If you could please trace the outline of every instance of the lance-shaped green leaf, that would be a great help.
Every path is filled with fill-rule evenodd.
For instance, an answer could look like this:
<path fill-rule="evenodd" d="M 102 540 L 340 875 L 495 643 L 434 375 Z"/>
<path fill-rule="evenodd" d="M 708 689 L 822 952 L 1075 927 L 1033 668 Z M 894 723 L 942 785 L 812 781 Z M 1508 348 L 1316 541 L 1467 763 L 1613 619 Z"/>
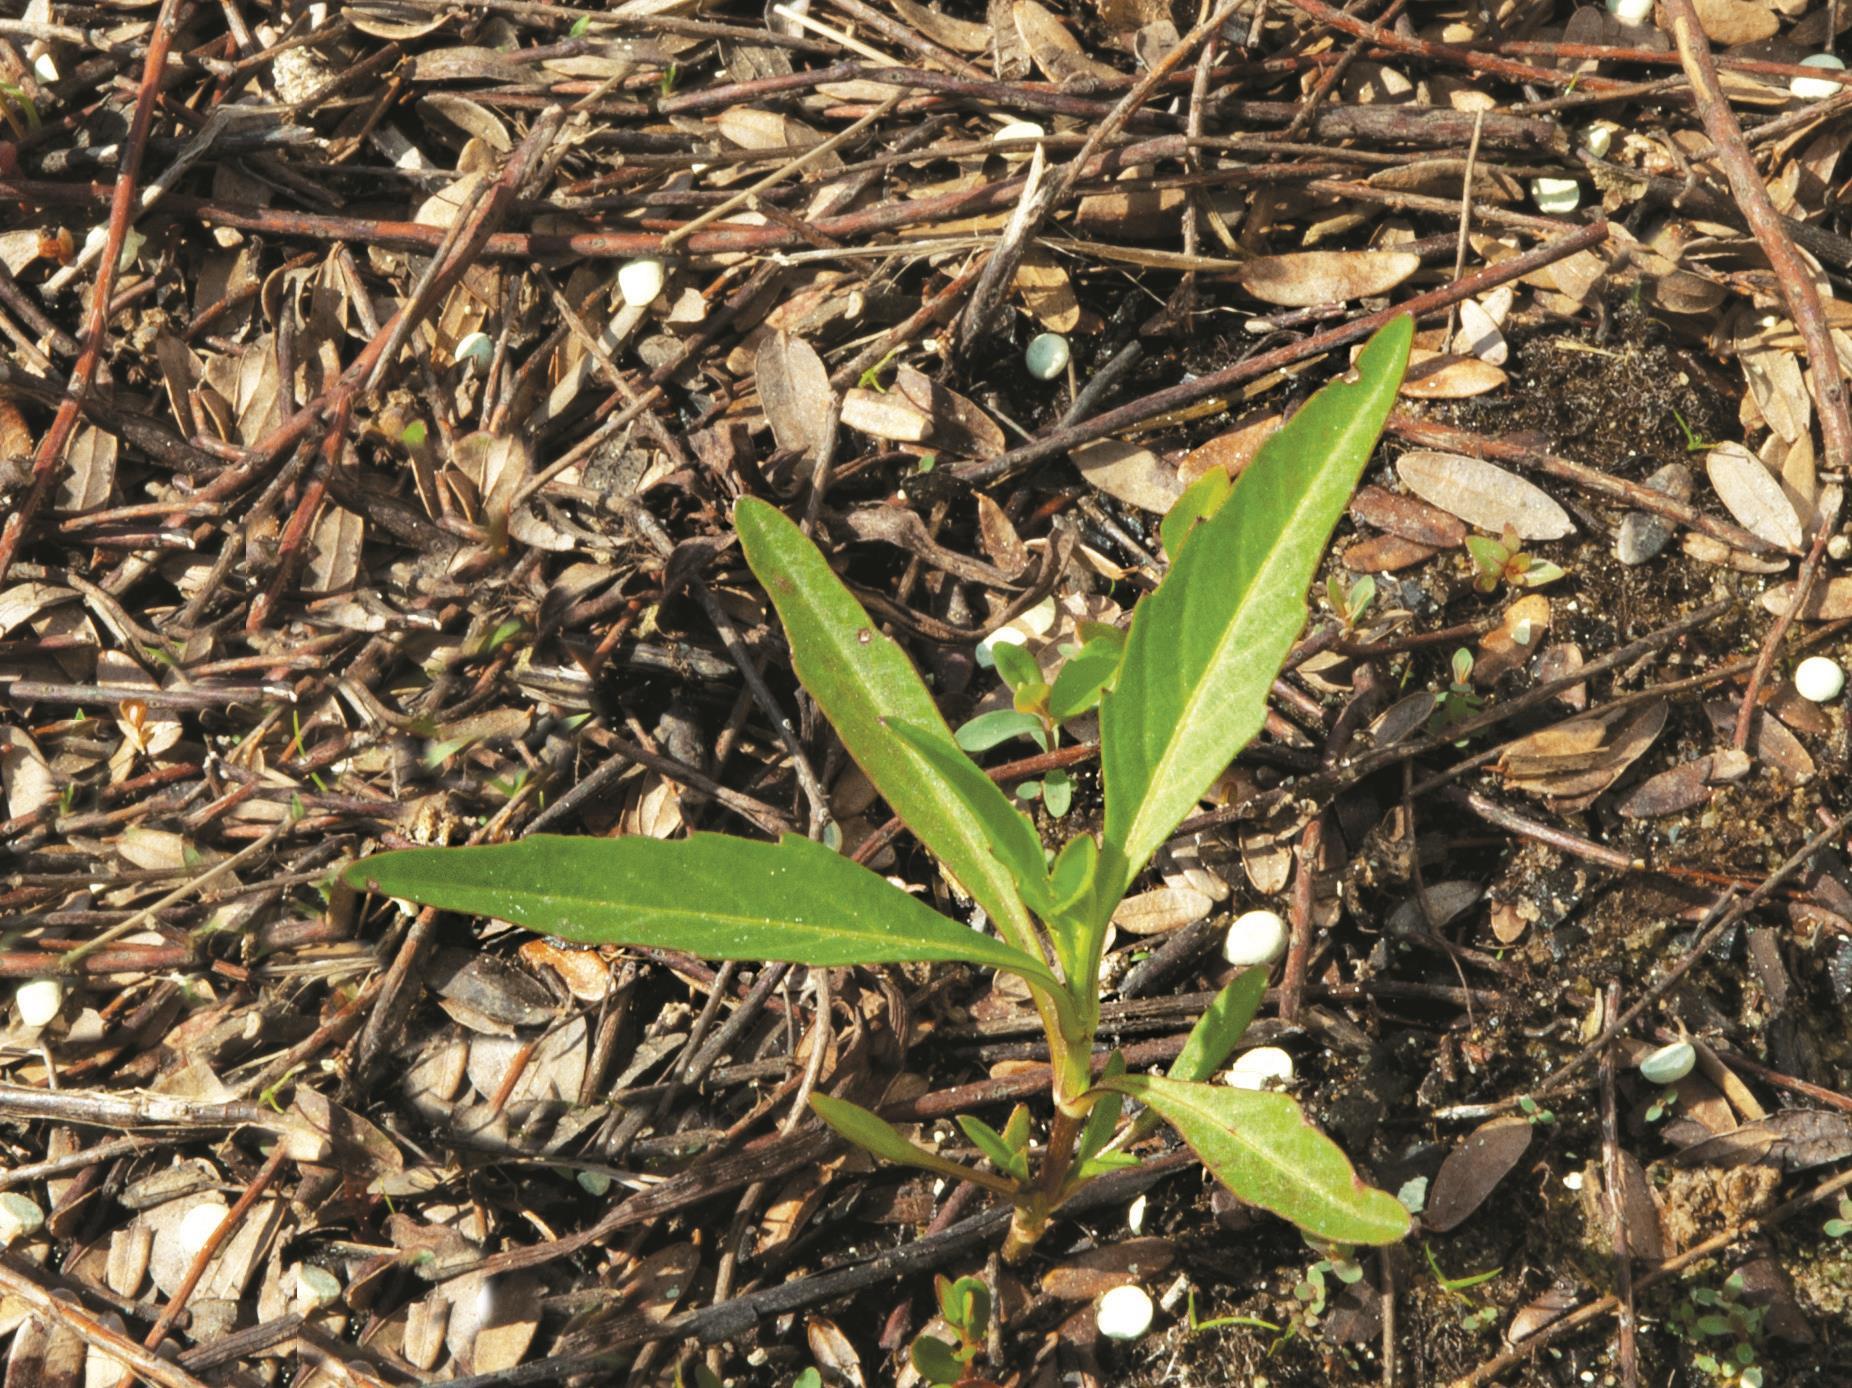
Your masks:
<path fill-rule="evenodd" d="M 867 869 L 814 842 L 792 835 L 775 844 L 722 835 L 699 834 L 677 842 L 638 837 L 611 839 L 539 835 L 503 845 L 397 851 L 365 858 L 344 873 L 350 885 L 444 909 L 509 920 L 537 931 L 584 943 L 642 945 L 683 950 L 705 958 L 794 962 L 823 966 L 912 961 L 962 961 L 1016 972 L 1054 986 L 1048 967 L 1007 944 L 944 917 Z"/>
<path fill-rule="evenodd" d="M 1263 723 L 1269 687 L 1305 618 L 1305 596 L 1324 549 L 1374 445 L 1404 374 L 1413 321 L 1402 316 L 1380 330 L 1358 358 L 1358 380 L 1324 387 L 1264 445 L 1220 507 L 1187 533 L 1170 573 L 1135 609 L 1124 658 L 1101 704 L 1101 763 L 1105 787 L 1105 857 L 1117 859 L 1111 885 L 1121 891 Z"/>
<path fill-rule="evenodd" d="M 1232 489 L 1232 479 L 1219 467 L 1212 467 L 1187 488 L 1165 515 L 1160 524 L 1160 541 L 1167 560 L 1174 561 L 1183 543 L 1198 523 L 1209 518 L 1225 503 Z"/>
<path fill-rule="evenodd" d="M 1019 1183 L 1026 1184 L 1029 1178 L 1026 1149 L 1012 1147 L 1005 1134 L 1001 1133 L 974 1115 L 957 1115 L 955 1119 L 967 1137 L 990 1161 L 997 1170 Z"/>
<path fill-rule="evenodd" d="M 1188 1082 L 1206 1081 L 1223 1065 L 1251 1023 L 1263 999 L 1268 979 L 1268 969 L 1257 967 L 1243 971 L 1218 993 L 1197 1021 L 1167 1072 L 1171 1079 Z M 1160 1121 L 1154 1109 L 1147 1108 L 1134 1125 L 1133 1140 L 1139 1140 L 1155 1131 Z"/>
<path fill-rule="evenodd" d="M 1011 938 L 1021 945 L 1034 937 L 1010 867 L 991 850 L 989 825 L 1014 812 L 1002 791 L 977 774 L 996 806 L 979 816 L 941 770 L 947 757 L 965 761 L 933 698 L 902 649 L 878 629 L 814 544 L 775 507 L 748 497 L 736 504 L 734 520 L 747 560 L 776 607 L 787 634 L 797 676 L 835 728 L 849 754 L 906 825 Z M 893 729 L 903 723 L 942 746 L 944 757 L 929 760 Z"/>
<path fill-rule="evenodd" d="M 1031 822 L 954 743 L 932 731 L 892 718 L 886 728 L 935 770 L 947 794 L 955 797 L 969 816 L 985 830 L 989 853 L 1003 862 L 1027 905 L 1044 916 L 1052 903 L 1043 844 Z"/>
<path fill-rule="evenodd" d="M 1005 1177 L 958 1163 L 910 1142 L 898 1130 L 874 1113 L 853 1103 L 813 1092 L 810 1098 L 811 1107 L 826 1124 L 846 1140 L 886 1161 L 923 1169 L 954 1180 L 970 1181 L 1006 1195 L 1013 1194 L 1015 1185 Z"/>
<path fill-rule="evenodd" d="M 1407 1236 L 1409 1213 L 1394 1196 L 1363 1184 L 1338 1146 L 1309 1123 L 1296 1101 L 1287 1095 L 1184 1082 L 1162 1077 L 1129 1075 L 1100 1080 L 1100 1087 L 1118 1091 L 1155 1109 L 1195 1152 L 1206 1168 L 1244 1202 L 1272 1211 L 1317 1237 L 1348 1244 L 1386 1244 Z"/>
<path fill-rule="evenodd" d="M 1051 689 L 1048 702 L 1050 716 L 1061 723 L 1096 708 L 1102 689 L 1117 669 L 1123 653 L 1124 633 L 1111 628 L 1109 633 L 1088 641 L 1065 662 L 1058 673 Z"/>
<path fill-rule="evenodd" d="M 1220 991 L 1193 1027 L 1183 1047 L 1168 1070 L 1169 1077 L 1181 1081 L 1201 1081 L 1209 1079 L 1232 1052 L 1251 1023 L 1263 999 L 1268 979 L 1268 969 L 1256 967 L 1245 970 Z"/>

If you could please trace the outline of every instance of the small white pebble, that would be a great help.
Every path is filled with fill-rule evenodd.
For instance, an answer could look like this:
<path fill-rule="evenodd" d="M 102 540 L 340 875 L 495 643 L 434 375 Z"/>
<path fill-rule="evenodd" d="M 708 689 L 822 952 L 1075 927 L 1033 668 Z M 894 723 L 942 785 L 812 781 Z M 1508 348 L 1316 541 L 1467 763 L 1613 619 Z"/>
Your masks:
<path fill-rule="evenodd" d="M 178 1239 L 183 1255 L 190 1260 L 199 1254 L 219 1228 L 228 1212 L 227 1206 L 214 1202 L 204 1202 L 189 1209 L 183 1217 L 178 1228 Z"/>
<path fill-rule="evenodd" d="M 1829 539 L 1827 546 L 1827 553 L 1829 557 L 1837 561 L 1844 561 L 1848 556 L 1852 556 L 1852 537 L 1842 532 L 1834 535 Z"/>
<path fill-rule="evenodd" d="M 1263 908 L 1244 912 L 1229 926 L 1222 952 L 1227 962 L 1238 967 L 1246 967 L 1271 964 L 1285 952 L 1288 938 L 1288 927 L 1278 913 Z"/>
<path fill-rule="evenodd" d="M 1151 1298 L 1141 1287 L 1127 1284 L 1110 1289 L 1101 1298 L 1095 1310 L 1099 1332 L 1111 1340 L 1132 1341 L 1140 1338 L 1148 1331 L 1153 1321 L 1155 1308 Z"/>
<path fill-rule="evenodd" d="M 1658 1048 L 1641 1059 L 1637 1067 L 1643 1078 L 1655 1085 L 1672 1085 L 1690 1074 L 1695 1062 L 1695 1050 L 1688 1041 L 1678 1041 Z"/>
<path fill-rule="evenodd" d="M 1802 661 L 1795 671 L 1794 682 L 1797 692 L 1810 702 L 1823 703 L 1837 699 L 1845 690 L 1846 678 L 1844 670 L 1836 661 L 1824 656 L 1811 656 Z"/>
<path fill-rule="evenodd" d="M 40 1207 L 28 1197 L 16 1192 L 0 1193 L 0 1246 L 9 1245 L 36 1232 L 45 1223 L 45 1216 Z"/>
<path fill-rule="evenodd" d="M 1025 139 L 1037 139 L 1045 137 L 1046 131 L 1040 124 L 1022 120 L 1012 120 L 998 129 L 992 137 L 993 141 L 1003 141 Z"/>
<path fill-rule="evenodd" d="M 1574 1171 L 1564 1175 L 1563 1184 L 1569 1191 L 1580 1191 L 1584 1186 L 1584 1174 L 1579 1171 Z"/>
<path fill-rule="evenodd" d="M 42 52 L 35 57 L 32 64 L 35 75 L 39 81 L 50 84 L 60 81 L 59 69 L 49 52 Z"/>
<path fill-rule="evenodd" d="M 1584 134 L 1583 141 L 1584 148 L 1597 158 L 1605 157 L 1611 148 L 1613 136 L 1617 128 L 1609 122 L 1596 122 L 1588 127 Z"/>
<path fill-rule="evenodd" d="M 1001 644 L 1026 646 L 1029 639 L 1027 634 L 1013 626 L 1004 626 L 977 642 L 973 652 L 980 668 L 995 668 L 994 648 Z"/>
<path fill-rule="evenodd" d="M 1812 101 L 1825 99 L 1838 94 L 1846 88 L 1840 83 L 1829 79 L 1796 76 L 1790 80 L 1789 87 L 1791 95 L 1799 99 Z M 1843 71 L 1846 66 L 1845 62 L 1832 53 L 1820 53 L 1802 59 L 1801 65 L 1826 70 Z"/>
<path fill-rule="evenodd" d="M 1140 1194 L 1131 1201 L 1127 1209 L 1127 1228 L 1133 1235 L 1142 1234 L 1149 1201 L 1144 1194 Z"/>
<path fill-rule="evenodd" d="M 651 257 L 627 261 L 619 270 L 617 279 L 621 297 L 627 306 L 639 308 L 652 304 L 662 292 L 666 281 L 665 265 L 661 260 Z"/>
<path fill-rule="evenodd" d="M 1552 215 L 1564 215 L 1574 211 L 1580 204 L 1580 185 L 1575 179 L 1554 177 L 1538 177 L 1531 180 L 1530 188 L 1533 201 L 1541 212 Z"/>
<path fill-rule="evenodd" d="M 1234 1088 L 1257 1091 L 1289 1084 L 1294 1076 L 1294 1065 L 1289 1053 L 1279 1047 L 1261 1046 L 1246 1051 L 1237 1056 L 1224 1077 L 1227 1083 Z"/>
<path fill-rule="evenodd" d="M 298 1309 L 307 1314 L 335 1302 L 341 1296 L 341 1285 L 335 1275 L 315 1265 L 303 1264 L 296 1268 L 297 1296 Z"/>
<path fill-rule="evenodd" d="M 471 364 L 486 370 L 492 360 L 494 352 L 494 342 L 486 332 L 476 331 L 468 334 L 457 343 L 453 353 L 453 362 L 458 365 Z"/>
<path fill-rule="evenodd" d="M 1042 333 L 1031 340 L 1025 351 L 1025 365 L 1031 375 L 1043 381 L 1053 380 L 1066 369 L 1071 355 L 1069 343 L 1064 336 L 1054 333 Z"/>
<path fill-rule="evenodd" d="M 54 1020 L 61 1010 L 64 994 L 62 985 L 57 979 L 39 978 L 20 984 L 15 993 L 15 1005 L 21 1025 L 30 1028 L 42 1028 Z"/>
<path fill-rule="evenodd" d="M 1651 17 L 1653 9 L 1653 0 L 1607 0 L 1607 7 L 1610 13 L 1624 25 L 1638 25 L 1646 22 Z"/>

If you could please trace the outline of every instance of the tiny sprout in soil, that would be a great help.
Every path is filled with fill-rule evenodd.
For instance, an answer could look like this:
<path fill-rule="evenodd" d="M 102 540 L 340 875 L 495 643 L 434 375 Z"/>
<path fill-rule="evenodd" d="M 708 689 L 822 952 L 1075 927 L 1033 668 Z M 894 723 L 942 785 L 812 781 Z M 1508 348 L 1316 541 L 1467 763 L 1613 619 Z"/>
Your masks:
<path fill-rule="evenodd" d="M 1556 564 L 1524 552 L 1516 529 L 1507 523 L 1500 539 L 1469 534 L 1466 543 L 1476 570 L 1475 587 L 1480 593 L 1493 594 L 1502 584 L 1514 588 L 1538 588 L 1557 581 L 1565 576 L 1565 571 Z"/>
<path fill-rule="evenodd" d="M 1263 724 L 1271 682 L 1305 621 L 1307 592 L 1328 540 L 1375 445 L 1406 368 L 1413 322 L 1403 315 L 1380 330 L 1360 355 L 1355 379 L 1323 388 L 1267 443 L 1237 481 L 1213 468 L 1185 492 L 1160 527 L 1169 573 L 1137 606 L 1125 636 L 1094 630 L 1049 681 L 1027 656 L 999 655 L 1021 729 L 1051 747 L 1060 722 L 1097 706 L 1104 826 L 1047 850 L 1032 823 L 967 755 L 900 645 L 881 634 L 811 541 L 775 507 L 748 497 L 733 516 L 745 555 L 784 622 L 797 675 L 870 781 L 997 929 L 991 936 L 947 917 L 822 843 L 791 835 L 774 844 L 707 832 L 676 841 L 538 836 L 500 845 L 390 852 L 348 868 L 349 883 L 437 908 L 494 916 L 577 942 L 679 949 L 704 957 L 833 967 L 958 961 L 1012 973 L 1028 986 L 1046 1033 L 1052 1063 L 1050 1109 L 1039 1145 L 1026 1108 L 999 1131 L 973 1119 L 965 1128 L 987 1163 L 970 1166 L 914 1144 L 876 1113 L 834 1096 L 813 1094 L 812 1109 L 842 1137 L 881 1158 L 991 1190 L 1013 1207 L 1004 1256 L 1019 1259 L 1040 1239 L 1052 1214 L 1095 1177 L 1138 1161 L 1131 1149 L 1166 1121 L 1234 1194 L 1330 1244 L 1384 1244 L 1404 1238 L 1410 1217 L 1394 1196 L 1368 1186 L 1290 1095 L 1206 1083 L 1233 1052 L 1263 998 L 1266 970 L 1245 970 L 1212 1001 L 1165 1074 L 1130 1074 L 1116 1052 L 1096 1075 L 1101 960 L 1111 917 L 1150 859 Z M 1037 790 L 1052 811 L 1050 777 Z"/>

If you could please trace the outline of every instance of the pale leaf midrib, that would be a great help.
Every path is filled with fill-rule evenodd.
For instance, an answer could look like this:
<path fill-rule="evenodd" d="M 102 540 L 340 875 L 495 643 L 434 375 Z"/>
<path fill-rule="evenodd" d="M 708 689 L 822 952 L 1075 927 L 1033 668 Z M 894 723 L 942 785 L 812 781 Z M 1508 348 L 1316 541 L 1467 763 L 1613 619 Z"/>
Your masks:
<path fill-rule="evenodd" d="M 1253 612 L 1255 599 L 1264 588 L 1270 595 L 1289 548 L 1284 538 L 1297 532 L 1316 492 L 1316 488 L 1302 496 L 1289 524 L 1281 530 L 1282 541 L 1271 547 L 1266 558 L 1256 569 L 1230 622 L 1225 626 L 1211 658 L 1202 668 L 1192 690 L 1185 696 L 1183 712 L 1173 723 L 1173 732 L 1144 782 L 1145 792 L 1126 835 L 1127 848 L 1137 846 L 1148 833 L 1146 818 L 1151 812 L 1169 813 L 1154 805 L 1149 790 L 1169 778 L 1186 745 L 1184 730 L 1193 726 L 1200 710 L 1218 690 L 1209 674 L 1224 662 L 1227 645 Z M 1301 605 L 1299 619 L 1302 624 L 1304 609 Z"/>
<path fill-rule="evenodd" d="M 1269 1148 L 1245 1138 L 1237 1127 L 1224 1129 L 1232 1141 L 1253 1159 L 1258 1158 L 1259 1163 L 1276 1172 L 1287 1185 L 1300 1191 L 1311 1191 L 1317 1199 L 1307 1202 L 1320 1205 L 1328 1217 L 1358 1219 L 1341 1201 L 1325 1195 L 1320 1188 L 1302 1175 L 1301 1165 L 1276 1157 Z M 1178 1102 L 1193 1109 L 1201 1120 L 1218 1127 L 1221 1119 L 1210 1109 L 1190 1105 L 1186 1096 Z M 1297 1121 L 1316 1137 L 1316 1130 L 1300 1116 Z"/>
<path fill-rule="evenodd" d="M 1006 864 L 991 851 L 988 835 L 959 815 L 942 813 L 933 796 L 924 796 L 924 813 L 902 814 L 903 821 L 931 818 L 936 826 L 934 841 L 955 841 L 983 875 L 980 881 L 965 880 L 969 874 L 955 870 L 955 874 L 991 916 L 1010 922 L 1024 932 L 1033 930 L 1032 920 L 1017 896 L 1015 881 Z M 902 760 L 914 781 L 943 781 L 925 757 L 899 739 L 880 731 L 876 714 L 873 727 L 863 730 L 889 746 L 884 754 Z M 842 670 L 854 670 L 855 649 L 837 637 L 836 628 L 800 584 L 797 593 L 811 623 L 828 632 Z M 929 693 L 921 709 L 903 707 L 894 711 L 928 733 L 950 732 Z M 892 806 L 896 798 L 882 782 L 889 778 L 879 769 L 865 765 L 856 748 L 849 748 L 853 760 Z M 793 646 L 794 671 L 807 689 L 815 690 L 804 669 L 812 663 L 801 659 Z M 892 697 L 889 677 L 884 673 L 878 676 L 883 693 Z M 825 712 L 841 734 L 842 723 L 826 708 Z M 926 841 L 917 824 L 908 823 L 915 836 Z"/>
<path fill-rule="evenodd" d="M 1230 1140 L 1269 1169 L 1278 1172 L 1296 1190 L 1311 1190 L 1319 1199 L 1307 1202 L 1319 1204 L 1330 1218 L 1374 1225 L 1377 1221 L 1346 1204 L 1338 1197 L 1326 1196 L 1319 1187 L 1310 1183 L 1300 1176 L 1302 1166 L 1273 1156 L 1269 1148 L 1256 1144 L 1242 1136 L 1238 1125 L 1224 1126 L 1220 1116 L 1207 1106 L 1193 1102 L 1187 1092 L 1182 1095 L 1171 1089 L 1168 1101 L 1175 1107 L 1186 1108 L 1207 1126 L 1226 1133 Z M 1300 1114 L 1295 1118 L 1315 1139 L 1323 1136 Z"/>

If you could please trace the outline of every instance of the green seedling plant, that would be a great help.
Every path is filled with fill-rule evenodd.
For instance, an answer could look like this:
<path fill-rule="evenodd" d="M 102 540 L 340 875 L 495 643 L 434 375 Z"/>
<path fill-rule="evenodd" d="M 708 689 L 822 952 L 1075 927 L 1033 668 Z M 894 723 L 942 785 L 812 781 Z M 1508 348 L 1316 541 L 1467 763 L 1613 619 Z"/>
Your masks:
<path fill-rule="evenodd" d="M 1715 1382 L 1743 1388 L 1762 1388 L 1765 1375 L 1757 1362 L 1766 1308 L 1746 1304 L 1742 1299 L 1747 1287 L 1741 1273 L 1732 1273 L 1719 1289 L 1694 1285 L 1674 1308 L 1669 1323 L 1672 1330 L 1693 1348 L 1692 1364 Z"/>
<path fill-rule="evenodd" d="M 1336 574 L 1327 577 L 1326 590 L 1327 600 L 1345 632 L 1355 632 L 1376 596 L 1377 584 L 1373 577 L 1366 574 L 1346 586 Z"/>
<path fill-rule="evenodd" d="M 1525 552 L 1515 528 L 1507 523 L 1500 538 L 1469 534 L 1466 544 L 1476 572 L 1474 583 L 1476 590 L 1488 595 L 1497 591 L 1501 584 L 1514 588 L 1530 589 L 1545 586 L 1564 577 L 1566 571 L 1552 562 Z"/>
<path fill-rule="evenodd" d="M 990 1317 L 990 1293 L 982 1280 L 974 1277 L 948 1278 L 942 1275 L 935 1276 L 935 1289 L 942 1319 L 957 1338 L 956 1344 L 932 1335 L 920 1335 L 910 1347 L 909 1355 L 912 1365 L 928 1383 L 949 1388 L 995 1388 L 992 1380 L 977 1375 L 971 1366 L 984 1349 Z"/>
<path fill-rule="evenodd" d="M 1483 707 L 1484 701 L 1473 688 L 1471 678 L 1475 662 L 1471 652 L 1462 648 L 1455 650 L 1450 659 L 1451 682 L 1447 690 L 1440 695 L 1434 712 L 1429 719 L 1430 731 L 1439 735 L 1475 716 Z"/>
<path fill-rule="evenodd" d="M 997 1130 L 974 1119 L 965 1128 L 987 1161 L 971 1165 L 917 1145 L 872 1111 L 821 1092 L 809 1102 L 826 1125 L 876 1156 L 995 1191 L 1013 1207 L 1003 1254 L 1016 1260 L 1036 1244 L 1053 1213 L 1093 1179 L 1136 1160 L 1128 1149 L 1166 1121 L 1232 1194 L 1334 1244 L 1385 1244 L 1405 1237 L 1410 1218 L 1394 1196 L 1368 1186 L 1290 1095 L 1210 1084 L 1258 1009 L 1267 979 L 1258 968 L 1239 975 L 1212 1001 L 1165 1074 L 1131 1074 L 1116 1055 L 1095 1075 L 1102 953 L 1111 916 L 1153 855 L 1262 726 L 1271 682 L 1305 621 L 1311 579 L 1396 396 L 1406 365 L 1413 323 L 1404 315 L 1382 328 L 1359 356 L 1355 378 L 1318 391 L 1233 482 L 1217 468 L 1192 485 L 1162 524 L 1170 571 L 1136 607 L 1118 658 L 1098 684 L 1103 826 L 1046 850 L 1032 822 L 958 745 L 921 677 L 898 644 L 880 632 L 813 543 L 777 508 L 748 497 L 733 517 L 746 559 L 785 626 L 797 675 L 865 775 L 996 933 L 954 920 L 823 844 L 793 835 L 774 843 L 703 832 L 678 841 L 533 836 L 507 844 L 388 852 L 350 866 L 349 884 L 440 909 L 490 916 L 579 943 L 679 949 L 706 958 L 833 967 L 952 961 L 1011 973 L 1025 982 L 1049 1042 L 1051 1110 L 1038 1141 L 1027 1109 Z M 1059 718 L 1058 677 L 1047 693 L 1049 717 Z M 1121 1123 L 1128 1099 L 1144 1110 Z"/>
<path fill-rule="evenodd" d="M 1824 1222 L 1823 1230 L 1829 1237 L 1837 1239 L 1843 1238 L 1852 1233 L 1852 1196 L 1841 1195 L 1837 1203 L 1837 1214 Z"/>
<path fill-rule="evenodd" d="M 1016 737 L 1029 737 L 1043 753 L 1055 750 L 1063 722 L 1097 710 L 1107 682 L 1116 671 L 1123 652 L 1126 633 L 1110 625 L 1083 620 L 1077 627 L 1081 642 L 1061 647 L 1063 662 L 1051 683 L 1045 680 L 1035 657 L 1022 645 L 993 640 L 991 657 L 1012 698 L 1012 707 L 977 715 L 954 731 L 954 739 L 965 752 L 979 752 Z M 1018 786 L 1014 794 L 1025 801 L 1040 797 L 1050 816 L 1060 819 L 1071 805 L 1073 781 L 1067 772 L 1056 768 Z"/>
<path fill-rule="evenodd" d="M 1471 1289 L 1491 1281 L 1502 1275 L 1503 1267 L 1480 1273 L 1449 1277 L 1443 1273 L 1430 1248 L 1424 1243 L 1423 1252 L 1437 1284 L 1445 1295 L 1462 1307 L 1460 1326 L 1474 1334 L 1490 1329 L 1497 1321 L 1498 1309 L 1495 1305 L 1483 1303 L 1465 1294 Z"/>

